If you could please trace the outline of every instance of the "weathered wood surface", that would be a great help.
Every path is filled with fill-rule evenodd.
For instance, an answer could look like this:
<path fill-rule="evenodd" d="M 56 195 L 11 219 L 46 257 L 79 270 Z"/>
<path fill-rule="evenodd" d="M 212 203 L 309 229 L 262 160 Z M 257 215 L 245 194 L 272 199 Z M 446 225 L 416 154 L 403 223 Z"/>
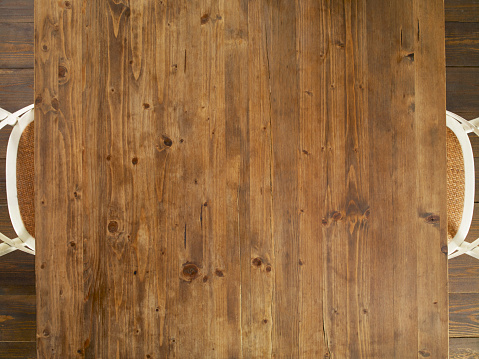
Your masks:
<path fill-rule="evenodd" d="M 479 261 L 471 256 L 465 255 L 449 260 L 449 293 L 479 293 Z M 479 238 L 479 225 L 476 221 L 472 226 L 472 231 L 476 233 L 476 239 Z M 476 204 L 476 209 L 479 210 L 479 209 Z"/>
<path fill-rule="evenodd" d="M 0 342 L 0 359 L 33 359 L 37 358 L 36 353 L 36 342 Z"/>
<path fill-rule="evenodd" d="M 33 69 L 0 69 L 0 88 L 0 97 L 2 100 L 1 107 L 9 111 L 15 111 L 23 107 L 33 103 L 33 82 L 34 76 Z"/>
<path fill-rule="evenodd" d="M 450 338 L 450 359 L 475 359 L 479 357 L 479 338 Z"/>
<path fill-rule="evenodd" d="M 448 22 L 479 22 L 479 0 L 445 0 L 445 20 Z"/>
<path fill-rule="evenodd" d="M 33 31 L 34 23 L 28 23 L 12 22 L 1 24 L 0 39 L 0 68 L 4 69 L 5 68 L 33 68 Z"/>
<path fill-rule="evenodd" d="M 442 1 L 286 1 L 97 1 L 86 2 L 35 0 L 36 195 L 37 237 L 37 339 L 39 357 L 172 357 L 253 358 L 278 357 L 387 358 L 448 357 L 447 280 L 445 245 L 445 117 L 444 10 Z"/>
<path fill-rule="evenodd" d="M 15 295 L 26 295 L 35 296 L 35 283 L 34 260 L 30 257 L 32 256 L 20 251 L 15 251 L 9 255 L 2 257 L 1 263 L 0 280 L 0 298 L 4 295 L 9 295 L 10 305 L 16 306 L 16 299 Z M 9 218 L 2 215 L 0 218 L 0 231 L 6 235 L 15 235 L 10 223 Z M 8 211 L 6 206 L 2 206 L 0 209 L 0 214 L 7 213 L 8 217 Z M 35 328 L 35 316 L 30 317 L 33 321 L 31 327 Z M 20 300 L 23 298 L 19 297 L 17 298 Z M 8 307 L 4 309 L 8 311 Z"/>
<path fill-rule="evenodd" d="M 447 22 L 445 27 L 446 41 L 446 62 L 447 66 L 470 66 L 479 67 L 479 22 L 469 23 Z M 479 18 L 475 19 L 479 21 Z"/>
<path fill-rule="evenodd" d="M 34 7 L 34 0 L 0 0 L 0 22 L 3 23 L 14 22 L 12 23 L 27 22 L 33 23 Z"/>
<path fill-rule="evenodd" d="M 450 324 L 451 322 L 449 337 L 479 337 L 479 293 L 450 293 L 450 306 L 449 310 Z"/>
<path fill-rule="evenodd" d="M 468 120 L 479 117 L 479 102 L 477 101 L 479 77 L 479 67 L 448 67 L 447 72 L 447 109 L 462 116 Z"/>
<path fill-rule="evenodd" d="M 35 326 L 35 321 L 33 320 L 35 316 L 35 295 L 16 295 L 12 296 L 6 295 L 0 295 L 0 342 L 13 341 L 35 341 L 35 332 L 32 330 Z"/>

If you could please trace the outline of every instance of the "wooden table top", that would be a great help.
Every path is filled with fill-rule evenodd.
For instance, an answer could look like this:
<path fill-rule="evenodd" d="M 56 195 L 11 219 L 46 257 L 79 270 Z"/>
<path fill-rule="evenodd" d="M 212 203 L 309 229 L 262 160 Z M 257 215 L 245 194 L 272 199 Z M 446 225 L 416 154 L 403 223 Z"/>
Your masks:
<path fill-rule="evenodd" d="M 200 1 L 112 0 L 35 0 L 35 83 L 37 336 L 39 358 L 251 358 L 448 358 L 448 341 L 446 215 L 444 11 L 442 0 L 367 0 L 347 1 L 288 0 L 204 0 Z"/>

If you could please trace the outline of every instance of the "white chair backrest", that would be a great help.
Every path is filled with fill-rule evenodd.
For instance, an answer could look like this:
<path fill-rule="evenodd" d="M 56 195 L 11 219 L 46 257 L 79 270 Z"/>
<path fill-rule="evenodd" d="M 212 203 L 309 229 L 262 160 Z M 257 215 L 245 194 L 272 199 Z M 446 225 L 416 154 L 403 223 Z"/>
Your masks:
<path fill-rule="evenodd" d="M 33 104 L 13 113 L 0 108 L 0 130 L 7 125 L 14 127 L 10 135 L 7 149 L 6 171 L 7 196 L 8 208 L 11 221 L 18 238 L 11 239 L 0 232 L 0 256 L 1 256 L 16 250 L 20 250 L 30 254 L 35 254 L 35 240 L 33 236 L 28 233 L 22 220 L 18 202 L 16 176 L 16 171 L 18 147 L 21 135 L 24 129 L 34 120 Z"/>
<path fill-rule="evenodd" d="M 474 206 L 475 178 L 474 159 L 472 149 L 468 134 L 472 132 L 479 136 L 479 129 L 476 125 L 477 119 L 472 121 L 468 121 L 461 117 L 447 110 L 446 115 L 447 127 L 453 131 L 458 140 L 461 147 L 464 162 L 465 182 L 464 205 L 462 215 L 461 223 L 454 237 L 448 246 L 448 258 L 451 259 L 463 254 L 467 254 L 479 259 L 479 238 L 471 243 L 465 241 L 472 221 Z"/>

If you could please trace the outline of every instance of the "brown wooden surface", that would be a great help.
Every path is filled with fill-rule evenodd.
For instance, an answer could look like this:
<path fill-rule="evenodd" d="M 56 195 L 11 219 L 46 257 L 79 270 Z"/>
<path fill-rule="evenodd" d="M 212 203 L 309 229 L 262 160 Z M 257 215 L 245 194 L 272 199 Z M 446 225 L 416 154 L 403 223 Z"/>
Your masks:
<path fill-rule="evenodd" d="M 445 27 L 446 33 L 446 41 L 448 45 L 446 51 L 447 66 L 479 66 L 479 22 L 469 23 L 447 22 Z"/>
<path fill-rule="evenodd" d="M 37 358 L 36 353 L 36 346 L 35 342 L 0 342 L 0 359 L 33 359 Z"/>
<path fill-rule="evenodd" d="M 458 257 L 449 261 L 449 291 L 452 293 L 479 293 L 479 260 L 467 255 Z M 474 222 L 473 229 L 477 234 L 478 224 Z M 479 239 L 479 234 L 474 237 Z"/>
<path fill-rule="evenodd" d="M 445 16 L 446 22 L 478 22 L 479 18 L 479 0 L 445 0 Z"/>
<path fill-rule="evenodd" d="M 444 11 L 442 1 L 343 2 L 285 1 L 124 2 L 91 1 L 83 3 L 37 0 L 35 10 L 36 193 L 37 223 L 37 341 L 39 357 L 202 357 L 361 357 L 368 358 L 447 357 L 447 305 L 445 239 L 445 146 Z"/>
<path fill-rule="evenodd" d="M 449 335 L 452 337 L 479 337 L 479 293 L 451 293 L 450 296 L 450 310 L 449 308 L 451 326 Z"/>
<path fill-rule="evenodd" d="M 448 92 L 447 103 L 448 108 L 468 118 L 476 117 L 479 113 L 479 107 L 474 99 L 479 98 L 479 74 L 474 67 L 459 70 L 448 66 L 447 71 L 447 88 Z M 20 252 L 16 252 L 0 260 L 0 281 L 2 294 L 32 294 L 34 290 L 34 284 L 33 257 Z M 448 262 L 450 271 L 449 284 L 451 292 L 479 292 L 476 288 L 479 281 L 479 274 L 475 269 L 475 260 L 468 256 L 464 256 Z M 16 0 L 2 0 L 0 4 L 0 26 L 3 28 L 5 22 L 33 22 L 33 0 L 20 1 Z M 476 0 L 446 0 L 445 4 L 446 8 L 446 21 L 471 22 L 478 22 L 479 4 Z M 479 339 L 475 338 L 450 338 L 450 358 L 476 358 Z M 29 358 L 34 356 L 35 350 L 35 344 L 28 346 L 28 343 L 14 343 L 2 342 L 0 346 L 0 358 Z M 29 95 L 21 97 L 16 94 L 12 97 L 10 90 L 0 93 L 0 102 L 2 106 L 12 111 L 30 103 L 33 95 Z M 0 231 L 4 233 L 14 233 L 9 222 L 6 206 L 1 208 Z M 23 88 L 33 93 L 33 71 L 29 80 L 15 85 L 19 89 Z M 0 80 L 0 85 L 8 87 L 15 83 L 15 76 L 3 76 Z M 4 158 L 6 141 L 9 131 L 2 129 L 0 144 L 3 148 L 0 153 Z M 469 38 L 464 38 L 464 47 L 471 49 L 471 44 L 477 43 L 477 36 L 469 33 Z M 466 92 L 457 92 L 457 86 L 462 83 L 469 87 Z M 478 223 L 473 222 L 471 230 L 479 237 L 479 230 Z M 473 55 L 469 52 L 464 56 L 463 61 Z M 4 177 L 4 170 L 0 167 L 0 177 Z M 31 63 L 26 67 L 33 68 L 33 58 Z M 446 51 L 450 45 L 446 38 Z M 474 153 L 479 153 L 479 147 L 476 148 Z M 464 97 L 468 106 L 464 106 Z M 451 327 L 454 328 L 455 324 L 451 322 Z M 29 35 L 33 38 L 33 32 Z"/>
<path fill-rule="evenodd" d="M 33 341 L 35 338 L 35 333 L 31 330 L 35 325 L 33 318 L 35 315 L 35 295 L 16 295 L 12 296 L 6 295 L 0 295 L 0 342 L 11 341 Z"/>
<path fill-rule="evenodd" d="M 477 101 L 478 89 L 479 67 L 447 67 L 447 74 L 448 83 L 447 92 L 447 98 L 448 110 L 458 114 L 467 119 L 472 119 L 478 117 L 479 109 L 479 102 Z"/>
<path fill-rule="evenodd" d="M 452 338 L 450 341 L 450 358 L 459 359 L 475 359 L 479 357 L 479 338 Z"/>
<path fill-rule="evenodd" d="M 2 54 L 0 57 L 0 68 L 25 68 L 32 64 L 33 60 L 33 37 L 31 36 L 33 32 L 33 23 L 28 23 L 12 22 L 2 24 L 2 30 L 0 33 L 0 53 Z"/>
<path fill-rule="evenodd" d="M 14 111 L 30 104 L 33 102 L 33 69 L 0 69 L 0 82 L 3 86 L 0 86 L 0 97 L 3 101 L 1 107 L 9 111 Z"/>
<path fill-rule="evenodd" d="M 15 23 L 26 22 L 33 23 L 34 5 L 34 0 L 0 0 L 0 23 L 4 24 L 11 22 Z"/>
<path fill-rule="evenodd" d="M 34 262 L 31 257 L 20 251 L 17 251 L 1 259 L 0 284 L 0 296 L 9 295 L 11 301 L 14 295 L 27 295 L 34 296 L 35 294 Z M 0 231 L 6 235 L 12 235 L 14 233 L 8 220 L 7 218 L 0 217 Z M 2 206 L 0 209 L 0 213 L 4 213 L 7 212 L 7 208 Z M 15 300 L 11 303 L 15 306 Z M 34 317 L 29 318 L 34 320 Z"/>

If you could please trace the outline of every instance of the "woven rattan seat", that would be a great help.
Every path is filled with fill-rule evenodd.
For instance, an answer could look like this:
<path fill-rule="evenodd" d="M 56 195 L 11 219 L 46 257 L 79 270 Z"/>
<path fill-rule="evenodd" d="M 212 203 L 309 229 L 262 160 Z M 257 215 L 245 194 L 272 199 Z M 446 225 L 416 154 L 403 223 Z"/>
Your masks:
<path fill-rule="evenodd" d="M 28 232 L 34 237 L 35 235 L 35 218 L 34 195 L 34 122 L 32 122 L 24 129 L 19 142 L 17 157 L 17 193 L 20 212 L 22 220 Z"/>
<path fill-rule="evenodd" d="M 464 161 L 463 156 L 462 149 L 458 140 L 453 131 L 447 128 L 446 142 L 447 148 L 447 204 L 448 226 L 447 230 L 448 244 L 453 239 L 457 232 L 461 223 L 462 216 L 464 205 L 465 179 Z"/>

